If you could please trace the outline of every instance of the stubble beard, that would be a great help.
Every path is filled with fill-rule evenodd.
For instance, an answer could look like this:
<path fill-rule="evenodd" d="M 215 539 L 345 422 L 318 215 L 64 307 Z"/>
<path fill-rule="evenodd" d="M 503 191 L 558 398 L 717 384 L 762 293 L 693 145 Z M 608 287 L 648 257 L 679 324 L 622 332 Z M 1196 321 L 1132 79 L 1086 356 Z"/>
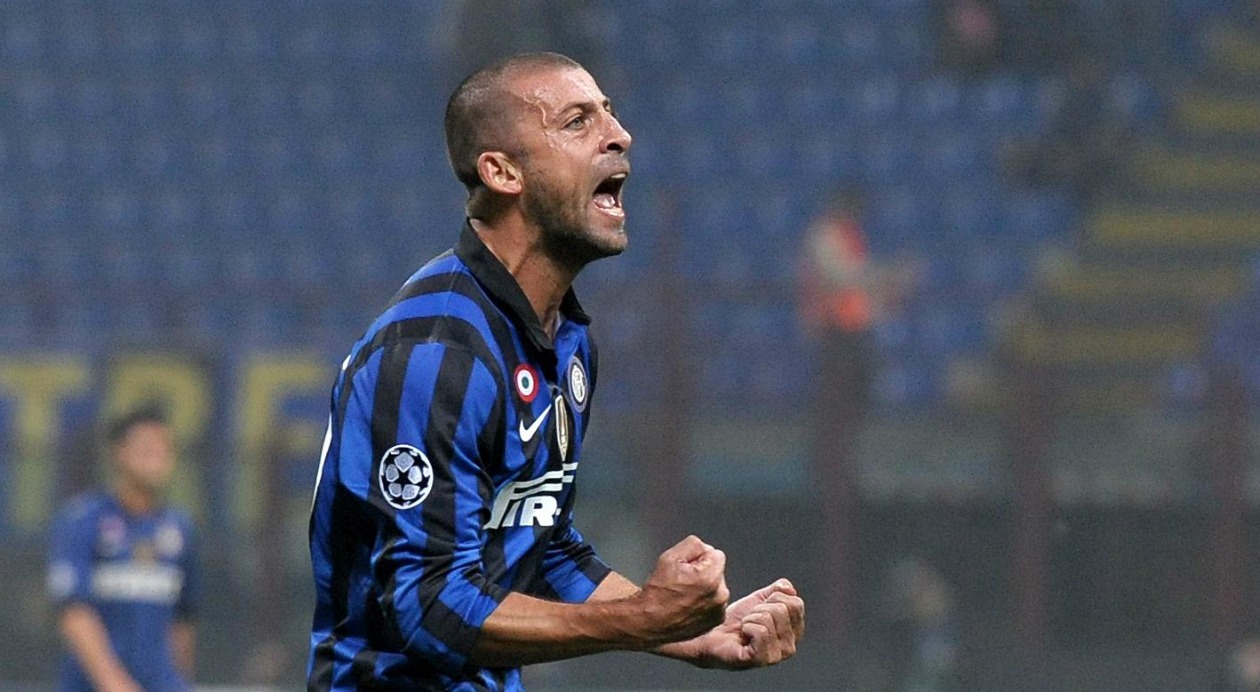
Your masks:
<path fill-rule="evenodd" d="M 588 227 L 586 217 L 586 206 L 589 200 L 557 189 L 540 176 L 534 176 L 535 184 L 524 191 L 524 209 L 530 220 L 540 227 L 542 248 L 546 254 L 558 263 L 576 272 L 589 263 L 599 259 L 620 254 L 624 248 L 602 242 L 596 231 Z"/>

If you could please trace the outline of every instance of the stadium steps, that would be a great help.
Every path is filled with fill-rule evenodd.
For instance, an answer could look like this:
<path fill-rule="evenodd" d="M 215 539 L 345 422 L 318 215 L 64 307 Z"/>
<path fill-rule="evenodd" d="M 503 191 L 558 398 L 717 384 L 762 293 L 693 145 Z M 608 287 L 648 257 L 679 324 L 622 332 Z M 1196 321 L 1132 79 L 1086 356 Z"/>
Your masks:
<path fill-rule="evenodd" d="M 1186 250 L 1207 249 L 1235 249 L 1242 253 L 1260 248 L 1260 212 L 1248 210 L 1226 210 L 1207 212 L 1194 210 L 1180 211 L 1163 208 L 1126 208 L 1122 206 L 1111 206 L 1098 211 L 1088 220 L 1086 231 L 1090 239 L 1105 245 L 1117 246 L 1132 245 L 1151 245 L 1181 248 Z"/>
<path fill-rule="evenodd" d="M 1212 91 L 1196 91 L 1183 94 L 1176 99 L 1175 110 L 1178 123 L 1187 128 L 1200 132 L 1221 133 L 1260 134 L 1260 98 L 1249 95 L 1235 94 L 1224 94 Z"/>
<path fill-rule="evenodd" d="M 1126 326 L 1068 327 L 1059 324 L 1047 325 L 1037 321 L 1019 326 L 1013 336 L 1014 345 L 1025 361 L 1045 366 L 1085 369 L 1102 365 L 1115 366 L 1154 365 L 1163 366 L 1180 359 L 1194 356 L 1201 345 L 1199 330 L 1189 327 L 1174 329 L 1169 326 L 1130 327 Z"/>
<path fill-rule="evenodd" d="M 1043 267 L 1034 283 L 1029 320 L 1008 330 L 1006 344 L 1018 361 L 1039 365 L 1055 374 L 1070 409 L 1083 412 L 1126 411 L 1158 405 L 1166 394 L 1168 373 L 1179 364 L 1198 361 L 1204 353 L 1212 310 L 1245 290 L 1253 273 L 1251 265 L 1260 244 L 1260 82 L 1260 36 L 1241 30 L 1216 28 L 1207 41 L 1210 64 L 1172 101 L 1169 128 L 1153 132 L 1131 152 L 1116 198 L 1100 202 L 1086 218 L 1078 250 L 1068 262 L 1061 258 Z"/>
<path fill-rule="evenodd" d="M 1137 182 L 1144 188 L 1165 192 L 1189 191 L 1194 192 L 1239 192 L 1257 196 L 1260 189 L 1260 152 L 1245 154 L 1229 152 L 1224 153 L 1208 151 L 1157 148 L 1138 152 L 1134 157 L 1133 174 Z"/>
<path fill-rule="evenodd" d="M 1210 56 L 1213 60 L 1215 65 L 1231 74 L 1253 76 L 1260 76 L 1260 36 L 1239 27 L 1226 24 L 1216 27 L 1208 33 L 1206 42 Z"/>

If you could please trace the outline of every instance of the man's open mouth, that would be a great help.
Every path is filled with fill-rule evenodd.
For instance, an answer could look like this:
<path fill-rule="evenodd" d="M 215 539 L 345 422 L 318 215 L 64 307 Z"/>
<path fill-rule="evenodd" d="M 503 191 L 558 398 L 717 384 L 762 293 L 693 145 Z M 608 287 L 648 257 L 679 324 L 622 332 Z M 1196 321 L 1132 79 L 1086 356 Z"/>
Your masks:
<path fill-rule="evenodd" d="M 622 190 L 629 174 L 623 172 L 614 174 L 603 180 L 595 189 L 593 199 L 595 206 L 608 213 L 615 216 L 624 216 L 622 205 Z"/>

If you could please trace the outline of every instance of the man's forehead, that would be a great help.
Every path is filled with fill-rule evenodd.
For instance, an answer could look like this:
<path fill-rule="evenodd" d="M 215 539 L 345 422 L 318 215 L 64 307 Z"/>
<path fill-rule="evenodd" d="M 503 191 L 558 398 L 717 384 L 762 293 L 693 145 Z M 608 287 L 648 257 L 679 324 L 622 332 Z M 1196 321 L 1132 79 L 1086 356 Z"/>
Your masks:
<path fill-rule="evenodd" d="M 546 67 L 524 70 L 513 78 L 509 85 L 509 90 L 521 103 L 542 110 L 544 115 L 551 115 L 570 104 L 579 103 L 602 103 L 606 98 L 591 75 L 584 69 L 577 67 Z"/>

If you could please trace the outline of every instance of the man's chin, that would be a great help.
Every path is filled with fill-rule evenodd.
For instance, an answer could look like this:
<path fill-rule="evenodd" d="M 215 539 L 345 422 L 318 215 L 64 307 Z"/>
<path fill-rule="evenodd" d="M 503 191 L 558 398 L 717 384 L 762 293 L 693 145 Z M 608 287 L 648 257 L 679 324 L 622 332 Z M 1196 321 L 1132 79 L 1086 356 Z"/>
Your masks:
<path fill-rule="evenodd" d="M 606 231 L 592 234 L 591 244 L 598 254 L 597 258 L 609 257 L 622 254 L 628 246 L 628 239 L 623 226 L 611 232 Z"/>

